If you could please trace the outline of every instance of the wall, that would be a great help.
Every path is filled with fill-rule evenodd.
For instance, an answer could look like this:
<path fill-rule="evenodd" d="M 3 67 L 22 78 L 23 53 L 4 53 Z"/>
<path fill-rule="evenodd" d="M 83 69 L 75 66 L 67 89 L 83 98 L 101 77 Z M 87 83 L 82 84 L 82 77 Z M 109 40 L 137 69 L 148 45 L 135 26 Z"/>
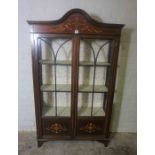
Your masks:
<path fill-rule="evenodd" d="M 137 58 L 136 47 L 137 43 L 136 38 L 137 31 L 136 26 L 136 0 L 99 0 L 95 1 L 85 0 L 74 0 L 70 1 L 64 0 L 45 0 L 47 1 L 39 0 L 20 0 L 19 3 L 19 130 L 35 130 L 34 100 L 33 95 L 32 75 L 31 64 L 31 51 L 30 46 L 29 27 L 25 20 L 54 20 L 60 18 L 67 11 L 73 8 L 80 8 L 84 10 L 92 16 L 93 18 L 98 19 L 104 22 L 125 24 L 126 25 L 122 33 L 120 49 L 118 68 L 118 72 L 116 88 L 115 95 L 114 112 L 112 122 L 111 130 L 115 132 L 136 132 L 137 117 L 136 96 L 136 81 L 137 77 L 136 72 L 136 62 Z"/>

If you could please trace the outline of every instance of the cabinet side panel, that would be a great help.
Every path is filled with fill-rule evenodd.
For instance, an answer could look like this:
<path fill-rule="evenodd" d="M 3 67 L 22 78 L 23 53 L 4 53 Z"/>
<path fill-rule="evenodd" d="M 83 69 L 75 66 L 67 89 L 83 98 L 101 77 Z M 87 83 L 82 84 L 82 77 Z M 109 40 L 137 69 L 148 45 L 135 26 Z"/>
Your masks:
<path fill-rule="evenodd" d="M 32 64 L 33 80 L 34 93 L 35 107 L 35 112 L 36 120 L 37 134 L 37 138 L 41 138 L 42 136 L 41 120 L 41 110 L 40 97 L 39 78 L 39 70 L 38 66 L 39 68 L 37 61 L 38 63 L 37 48 L 37 37 L 33 34 L 31 34 L 31 42 L 32 58 Z"/>
<path fill-rule="evenodd" d="M 109 136 L 109 131 L 111 119 L 112 111 L 113 102 L 115 87 L 116 74 L 117 70 L 117 65 L 118 57 L 119 47 L 120 37 L 116 38 L 118 39 L 113 40 L 112 45 L 112 62 L 110 70 L 109 81 L 108 80 L 109 85 L 108 83 L 109 87 L 109 92 L 107 98 L 107 105 L 106 110 L 105 125 L 104 132 L 105 138 L 108 138 Z"/>

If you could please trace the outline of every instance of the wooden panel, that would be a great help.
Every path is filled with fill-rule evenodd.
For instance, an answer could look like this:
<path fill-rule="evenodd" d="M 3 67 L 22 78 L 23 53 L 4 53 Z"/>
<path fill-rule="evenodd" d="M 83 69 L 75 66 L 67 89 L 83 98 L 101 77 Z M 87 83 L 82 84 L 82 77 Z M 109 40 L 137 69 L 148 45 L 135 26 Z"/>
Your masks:
<path fill-rule="evenodd" d="M 77 132 L 77 136 L 83 135 L 84 136 L 89 136 L 87 137 L 92 136 L 99 135 L 103 135 L 104 123 L 104 117 L 79 117 L 78 119 Z"/>
<path fill-rule="evenodd" d="M 44 135 L 53 136 L 65 136 L 70 135 L 71 130 L 70 128 L 71 120 L 70 118 L 58 117 L 46 117 L 42 119 L 43 123 L 43 135 L 46 136 Z"/>

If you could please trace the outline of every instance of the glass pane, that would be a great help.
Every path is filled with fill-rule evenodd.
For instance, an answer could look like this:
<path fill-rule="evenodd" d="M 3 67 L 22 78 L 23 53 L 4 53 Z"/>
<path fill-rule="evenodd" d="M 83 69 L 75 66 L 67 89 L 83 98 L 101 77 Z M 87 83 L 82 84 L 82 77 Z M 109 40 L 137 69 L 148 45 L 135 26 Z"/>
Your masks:
<path fill-rule="evenodd" d="M 46 89 L 55 91 L 55 81 L 56 81 L 56 85 L 57 91 L 71 91 L 71 66 L 59 66 L 57 65 L 55 69 L 55 66 L 53 65 L 41 65 L 42 69 L 42 84 L 41 89 Z M 55 72 L 56 74 L 56 75 L 55 77 Z M 56 78 L 56 80 L 54 79 Z M 55 71 L 56 69 L 56 72 Z"/>
<path fill-rule="evenodd" d="M 96 60 L 97 64 L 100 63 L 110 63 L 110 61 L 109 57 L 111 53 L 109 52 L 110 50 L 111 41 L 109 40 L 104 40 L 88 39 L 82 39 L 80 42 L 80 62 L 86 61 L 87 62 L 92 62 L 94 65 L 94 60 Z"/>
<path fill-rule="evenodd" d="M 95 70 L 95 78 L 94 75 L 94 67 L 79 67 L 79 89 L 83 86 L 93 86 L 94 83 L 95 85 L 96 86 L 101 86 L 101 89 L 102 87 L 103 89 L 105 85 L 106 88 L 105 84 L 106 86 L 106 81 L 107 67 L 103 67 L 104 66 L 100 67 L 96 67 Z M 92 88 L 90 88 L 90 91 L 92 91 Z M 103 90 L 104 93 L 104 89 Z"/>
<path fill-rule="evenodd" d="M 71 104 L 70 93 L 57 93 L 57 105 L 56 107 L 55 97 L 55 93 L 47 92 L 43 92 L 43 116 L 56 116 L 56 110 L 57 112 L 57 116 L 70 116 L 71 108 L 70 110 Z M 63 102 L 62 100 L 63 98 Z"/>
<path fill-rule="evenodd" d="M 104 106 L 106 105 L 103 104 L 104 100 L 104 94 L 98 93 L 79 93 L 78 96 L 78 116 L 92 116 L 90 115 L 95 116 L 105 116 Z M 94 95 L 94 104 L 92 107 L 92 95 Z"/>
<path fill-rule="evenodd" d="M 46 38 L 40 38 L 38 41 L 38 47 L 40 51 L 39 55 L 39 59 L 40 67 L 42 73 L 41 75 L 42 79 L 40 83 L 40 89 L 42 93 L 42 101 L 43 113 L 42 111 L 43 116 L 63 116 L 63 117 L 72 115 L 71 114 L 71 100 L 70 102 L 71 94 L 71 67 L 72 43 L 71 39 Z"/>
<path fill-rule="evenodd" d="M 72 47 L 72 43 L 71 39 L 65 39 L 49 38 L 40 38 L 39 40 L 40 42 L 41 54 L 40 60 L 50 60 L 51 64 L 53 62 L 55 57 L 56 57 L 56 61 L 71 61 Z"/>
<path fill-rule="evenodd" d="M 105 40 L 87 39 L 81 39 L 80 44 L 80 50 L 79 71 L 79 78 L 78 85 L 79 83 L 78 90 L 78 116 L 105 116 L 105 112 L 104 112 L 106 101 L 106 94 L 108 91 L 108 87 L 107 82 L 108 78 L 107 77 L 110 65 L 111 65 L 111 48 L 110 50 L 111 43 L 109 40 Z"/>

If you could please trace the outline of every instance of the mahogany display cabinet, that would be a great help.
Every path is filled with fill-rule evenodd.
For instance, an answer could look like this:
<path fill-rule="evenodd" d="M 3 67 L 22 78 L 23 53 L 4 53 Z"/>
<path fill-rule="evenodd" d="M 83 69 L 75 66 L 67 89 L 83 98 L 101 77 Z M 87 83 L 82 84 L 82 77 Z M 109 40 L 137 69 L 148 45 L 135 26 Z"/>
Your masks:
<path fill-rule="evenodd" d="M 122 24 L 112 24 L 102 23 L 91 18 L 85 11 L 78 9 L 72 9 L 61 18 L 59 20 L 51 21 L 29 21 L 32 50 L 32 57 L 33 79 L 34 89 L 35 109 L 37 132 L 37 136 L 38 146 L 41 146 L 43 142 L 54 140 L 95 140 L 103 142 L 107 146 L 109 139 L 109 131 L 111 119 L 114 94 L 115 82 L 118 56 L 121 31 L 124 25 Z"/>

